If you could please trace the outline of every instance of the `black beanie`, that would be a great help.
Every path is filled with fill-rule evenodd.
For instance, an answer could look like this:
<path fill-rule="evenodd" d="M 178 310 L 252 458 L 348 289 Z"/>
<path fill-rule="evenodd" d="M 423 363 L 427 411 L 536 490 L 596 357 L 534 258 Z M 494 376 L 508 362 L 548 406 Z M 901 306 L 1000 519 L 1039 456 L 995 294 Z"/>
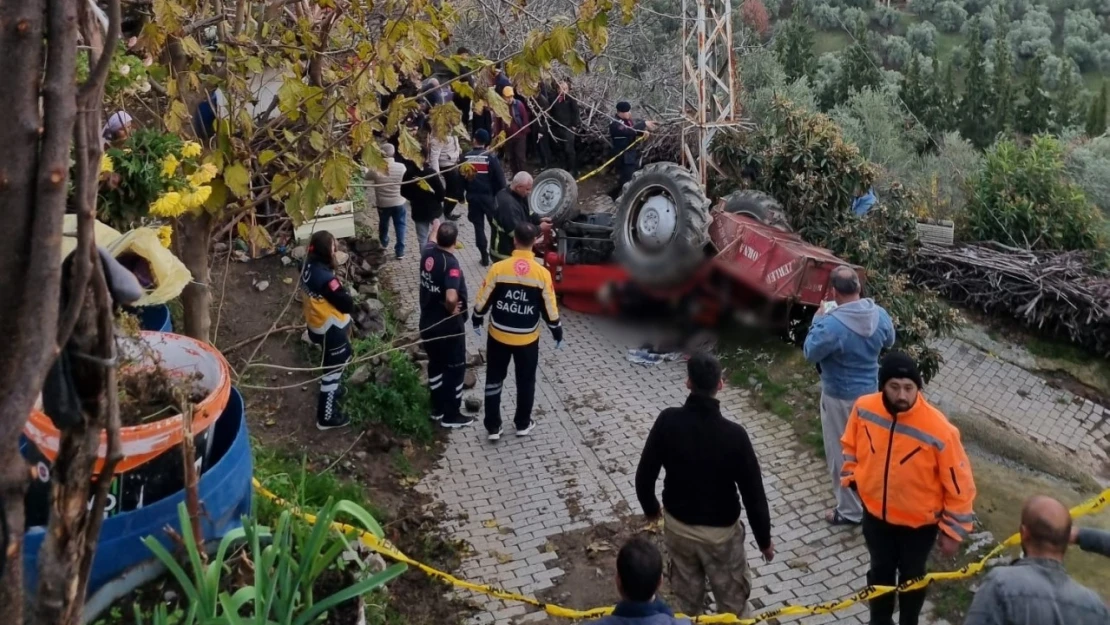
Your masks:
<path fill-rule="evenodd" d="M 626 113 L 631 111 L 631 104 L 626 101 L 622 101 L 617 103 L 616 110 L 621 113 Z"/>
<path fill-rule="evenodd" d="M 908 355 L 902 352 L 891 352 L 882 359 L 879 372 L 879 384 L 880 390 L 888 380 L 896 378 L 913 380 L 919 389 L 923 389 L 923 382 L 917 366 L 913 359 Z"/>

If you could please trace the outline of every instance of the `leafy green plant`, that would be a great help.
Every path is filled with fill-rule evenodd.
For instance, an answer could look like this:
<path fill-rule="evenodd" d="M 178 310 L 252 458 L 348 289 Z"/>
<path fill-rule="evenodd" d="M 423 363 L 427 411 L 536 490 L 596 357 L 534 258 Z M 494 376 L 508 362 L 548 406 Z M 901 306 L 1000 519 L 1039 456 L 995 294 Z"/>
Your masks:
<path fill-rule="evenodd" d="M 170 155 L 180 152 L 184 142 L 175 135 L 153 129 L 141 128 L 134 131 L 126 140 L 122 146 L 109 148 L 106 153 L 111 160 L 114 175 L 101 187 L 98 204 L 98 217 L 111 225 L 125 228 L 137 222 L 147 215 L 150 206 L 163 192 L 172 189 L 173 179 L 163 175 L 165 161 Z"/>
<path fill-rule="evenodd" d="M 388 348 L 388 344 L 375 337 L 369 337 L 353 342 L 355 359 L 380 354 L 364 366 L 372 368 L 373 374 L 366 383 L 347 385 L 347 394 L 344 400 L 344 409 L 355 424 L 382 423 L 396 434 L 421 441 L 430 441 L 435 433 L 428 416 L 430 408 L 430 398 L 419 369 L 402 350 L 393 350 L 383 354 Z M 355 367 L 348 370 L 347 377 L 360 369 Z"/>
<path fill-rule="evenodd" d="M 408 566 L 395 564 L 377 574 L 366 576 L 329 596 L 318 599 L 314 596 L 314 586 L 325 571 L 339 566 L 346 539 L 332 531 L 332 523 L 341 515 L 345 515 L 379 538 L 383 536 L 382 529 L 370 514 L 350 501 L 328 502 L 316 516 L 315 523 L 305 531 L 298 531 L 298 524 L 290 510 L 283 511 L 273 530 L 251 519 L 244 519 L 243 527 L 227 534 L 221 541 L 212 559 L 206 563 L 196 545 L 184 505 L 178 506 L 188 570 L 154 537 L 146 537 L 143 542 L 167 568 L 181 587 L 186 601 L 186 611 L 179 625 L 309 625 L 329 611 L 348 601 L 377 589 L 402 574 Z M 246 544 L 241 556 L 253 577 L 252 581 L 241 588 L 228 588 L 229 581 L 234 578 L 232 551 L 241 542 Z M 162 610 L 154 615 L 154 625 L 169 625 L 170 616 Z M 143 623 L 142 615 L 136 612 L 136 621 Z"/>
<path fill-rule="evenodd" d="M 373 505 L 362 485 L 353 481 L 344 480 L 331 471 L 321 470 L 322 467 L 310 465 L 306 456 L 290 456 L 263 445 L 253 444 L 255 476 L 265 488 L 279 496 L 283 500 L 301 509 L 315 509 L 323 507 L 330 500 L 349 500 L 368 510 L 374 518 L 381 519 L 387 515 Z M 255 496 L 255 518 L 264 523 L 276 523 L 284 508 L 261 496 Z"/>
<path fill-rule="evenodd" d="M 1044 250 L 1106 249 L 1106 226 L 1103 216 L 1086 197 L 1080 187 L 1068 179 L 1065 169 L 1064 149 L 1057 138 L 1042 135 L 1033 138 L 1026 148 L 1011 140 L 1000 141 L 986 153 L 983 165 L 971 183 L 974 192 L 969 199 L 966 237 L 979 241 L 993 241 L 1021 248 Z"/>
<path fill-rule="evenodd" d="M 151 87 L 143 60 L 136 56 L 128 53 L 126 45 L 122 40 L 117 46 L 109 70 L 105 85 L 104 99 L 111 105 L 118 105 L 124 98 L 148 92 Z M 83 52 L 77 55 L 76 70 L 77 83 L 81 84 L 87 79 L 89 71 L 89 55 Z"/>
<path fill-rule="evenodd" d="M 926 380 L 939 371 L 940 355 L 928 345 L 930 338 L 952 332 L 960 317 L 933 294 L 911 289 L 902 271 L 917 242 L 913 195 L 896 182 L 881 190 L 879 202 L 864 219 L 856 217 L 850 209 L 855 189 L 874 184 L 876 168 L 860 155 L 859 148 L 845 140 L 840 129 L 828 116 L 799 109 L 787 100 L 778 99 L 773 117 L 752 135 L 724 135 L 713 147 L 717 162 L 725 165 L 724 181 L 742 180 L 742 167 L 757 169 L 754 186 L 773 195 L 781 202 L 794 230 L 807 241 L 829 249 L 841 258 L 865 269 L 867 294 L 890 312 L 898 333 L 896 348 L 907 352 L 916 359 Z M 727 185 L 718 181 L 717 192 L 727 191 Z"/>

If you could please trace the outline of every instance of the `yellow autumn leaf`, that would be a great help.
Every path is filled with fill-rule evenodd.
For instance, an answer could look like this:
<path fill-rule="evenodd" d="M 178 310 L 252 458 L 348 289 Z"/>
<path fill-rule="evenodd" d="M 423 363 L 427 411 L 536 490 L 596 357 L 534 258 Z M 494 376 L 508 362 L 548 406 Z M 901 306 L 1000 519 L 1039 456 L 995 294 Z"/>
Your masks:
<path fill-rule="evenodd" d="M 504 98 L 496 94 L 494 88 L 487 88 L 485 96 L 485 101 L 496 116 L 502 120 L 507 122 L 511 120 L 511 113 L 508 104 Z"/>
<path fill-rule="evenodd" d="M 336 155 L 326 161 L 322 170 L 322 178 L 324 186 L 329 196 L 335 199 L 341 199 L 346 196 L 352 173 L 354 169 L 354 163 L 347 157 L 340 155 Z"/>
<path fill-rule="evenodd" d="M 407 127 L 403 127 L 399 130 L 398 139 L 398 144 L 399 150 L 403 158 L 416 164 L 416 166 L 422 168 L 424 164 L 424 158 L 420 144 L 416 138 Z"/>
<path fill-rule="evenodd" d="M 227 167 L 226 167 L 223 173 L 223 179 L 229 190 L 236 196 L 240 198 L 245 198 L 249 196 L 250 192 L 250 176 L 246 168 L 241 163 L 237 162 Z"/>

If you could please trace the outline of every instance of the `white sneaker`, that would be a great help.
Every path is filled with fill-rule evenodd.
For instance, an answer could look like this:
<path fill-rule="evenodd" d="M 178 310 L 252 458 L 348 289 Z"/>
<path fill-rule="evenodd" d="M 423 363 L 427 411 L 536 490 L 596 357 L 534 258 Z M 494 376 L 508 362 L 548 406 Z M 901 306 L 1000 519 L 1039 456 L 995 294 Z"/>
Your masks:
<path fill-rule="evenodd" d="M 430 420 L 433 421 L 440 421 L 443 419 L 443 415 L 439 415 L 434 414 L 430 415 Z"/>
<path fill-rule="evenodd" d="M 488 441 L 499 441 L 503 432 L 503 428 L 499 428 L 496 432 L 488 434 Z"/>
<path fill-rule="evenodd" d="M 515 432 L 517 437 L 522 437 L 529 436 L 536 427 L 536 423 L 533 419 L 525 429 L 519 429 Z"/>

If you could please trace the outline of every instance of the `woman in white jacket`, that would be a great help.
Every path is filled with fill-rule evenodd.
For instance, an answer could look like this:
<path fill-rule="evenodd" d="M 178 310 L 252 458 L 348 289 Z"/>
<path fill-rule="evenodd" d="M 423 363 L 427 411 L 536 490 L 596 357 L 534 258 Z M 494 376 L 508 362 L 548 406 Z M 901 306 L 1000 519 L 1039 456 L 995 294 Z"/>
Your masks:
<path fill-rule="evenodd" d="M 459 216 L 452 214 L 456 203 L 461 200 L 464 192 L 464 186 L 462 177 L 457 167 L 461 152 L 459 141 L 455 135 L 450 134 L 443 139 L 437 139 L 434 135 L 429 138 L 429 159 L 431 167 L 439 174 L 444 185 L 447 198 L 444 203 L 445 216 L 449 219 L 456 220 Z"/>

